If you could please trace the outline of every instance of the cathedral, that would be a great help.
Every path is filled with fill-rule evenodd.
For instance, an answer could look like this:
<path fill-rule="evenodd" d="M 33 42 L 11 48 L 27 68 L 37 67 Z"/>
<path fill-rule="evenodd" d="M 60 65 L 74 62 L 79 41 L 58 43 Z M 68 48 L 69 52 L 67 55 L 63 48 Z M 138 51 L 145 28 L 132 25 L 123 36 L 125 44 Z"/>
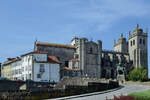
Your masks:
<path fill-rule="evenodd" d="M 102 41 L 100 40 L 96 41 L 98 42 L 90 41 L 86 38 L 84 38 L 74 37 L 71 41 L 71 45 L 58 44 L 52 43 L 45 43 L 36 41 L 34 46 L 34 50 L 37 51 L 43 51 L 48 53 L 48 55 L 52 56 L 56 56 L 57 58 L 60 62 L 61 69 L 60 74 L 61 72 L 61 78 L 65 76 L 74 77 L 78 76 L 79 77 L 100 78 L 110 78 L 115 79 L 121 76 L 124 76 L 130 72 L 133 68 L 142 67 L 146 69 L 148 69 L 148 30 L 147 28 L 145 33 L 142 28 L 140 28 L 138 24 L 133 31 L 133 33 L 129 32 L 128 36 L 128 40 L 121 34 L 120 38 L 116 41 L 114 41 L 114 50 L 104 50 L 102 46 Z"/>

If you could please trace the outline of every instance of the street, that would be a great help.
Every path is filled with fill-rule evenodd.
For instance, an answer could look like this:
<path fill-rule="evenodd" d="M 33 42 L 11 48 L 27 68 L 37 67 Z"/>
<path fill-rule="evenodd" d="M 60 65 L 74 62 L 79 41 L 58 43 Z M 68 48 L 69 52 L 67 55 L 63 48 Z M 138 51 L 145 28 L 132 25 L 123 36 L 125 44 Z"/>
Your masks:
<path fill-rule="evenodd" d="M 150 88 L 150 86 L 142 85 L 122 85 L 121 87 L 123 88 L 114 91 L 108 92 L 103 91 L 106 93 L 98 92 L 100 93 L 94 93 L 96 94 L 92 93 L 92 95 L 90 94 L 90 96 L 86 96 L 84 95 L 89 95 L 89 94 L 85 94 L 78 96 L 64 97 L 56 99 L 47 99 L 50 100 L 69 100 L 67 99 L 72 100 L 106 100 L 106 98 L 109 99 L 111 99 L 115 96 L 126 95 L 132 92 L 135 92 L 149 90 Z"/>
<path fill-rule="evenodd" d="M 77 98 L 71 99 L 69 100 L 105 100 L 107 96 L 108 99 L 112 99 L 114 95 L 117 96 L 123 95 L 127 95 L 129 93 L 137 91 L 142 91 L 150 89 L 150 86 L 136 85 L 124 85 L 124 87 L 120 89 L 115 91 L 102 94 L 90 96 Z"/>

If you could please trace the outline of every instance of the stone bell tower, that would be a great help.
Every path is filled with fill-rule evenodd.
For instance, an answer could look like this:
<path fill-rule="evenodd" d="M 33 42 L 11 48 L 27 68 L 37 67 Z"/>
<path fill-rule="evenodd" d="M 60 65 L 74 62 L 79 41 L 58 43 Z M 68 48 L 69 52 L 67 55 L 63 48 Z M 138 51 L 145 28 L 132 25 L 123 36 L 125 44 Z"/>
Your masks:
<path fill-rule="evenodd" d="M 143 29 L 139 27 L 138 23 L 132 34 L 129 33 L 129 42 L 128 49 L 130 57 L 130 58 L 133 62 L 133 64 L 135 68 L 139 67 L 143 67 L 147 69 L 148 69 L 148 29 L 146 29 L 146 32 L 143 32 Z"/>
<path fill-rule="evenodd" d="M 124 38 L 122 33 L 121 35 L 117 42 L 115 40 L 114 43 L 114 51 L 118 52 L 127 53 L 128 53 L 128 44 L 125 37 Z"/>

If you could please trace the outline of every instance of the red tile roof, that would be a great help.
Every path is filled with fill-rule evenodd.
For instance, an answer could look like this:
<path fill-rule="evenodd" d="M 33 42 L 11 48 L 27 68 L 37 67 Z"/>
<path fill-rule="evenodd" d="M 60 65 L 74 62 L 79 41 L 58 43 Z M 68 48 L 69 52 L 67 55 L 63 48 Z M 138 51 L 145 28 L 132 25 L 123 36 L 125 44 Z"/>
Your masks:
<path fill-rule="evenodd" d="M 11 61 L 17 58 L 8 58 L 7 57 L 8 61 Z"/>
<path fill-rule="evenodd" d="M 50 43 L 40 42 L 36 42 L 36 45 L 39 46 L 51 46 L 56 47 L 69 48 L 76 48 L 72 45 L 66 45 L 62 44 Z"/>
<path fill-rule="evenodd" d="M 7 58 L 8 60 L 2 65 L 4 66 L 10 64 L 14 62 L 22 60 L 18 57 L 16 58 Z"/>
<path fill-rule="evenodd" d="M 47 52 L 37 50 L 32 53 L 44 54 L 47 54 Z"/>
<path fill-rule="evenodd" d="M 32 54 L 47 54 L 47 52 L 37 50 L 35 51 L 34 51 L 21 55 L 21 57 L 24 56 Z"/>
<path fill-rule="evenodd" d="M 78 61 L 78 58 L 73 58 L 68 61 Z"/>
<path fill-rule="evenodd" d="M 59 63 L 59 61 L 56 56 L 48 56 L 48 61 L 52 63 Z"/>
<path fill-rule="evenodd" d="M 67 67 L 63 67 L 61 70 L 74 71 L 79 71 L 81 69 L 76 68 L 78 69 L 74 69 Z"/>

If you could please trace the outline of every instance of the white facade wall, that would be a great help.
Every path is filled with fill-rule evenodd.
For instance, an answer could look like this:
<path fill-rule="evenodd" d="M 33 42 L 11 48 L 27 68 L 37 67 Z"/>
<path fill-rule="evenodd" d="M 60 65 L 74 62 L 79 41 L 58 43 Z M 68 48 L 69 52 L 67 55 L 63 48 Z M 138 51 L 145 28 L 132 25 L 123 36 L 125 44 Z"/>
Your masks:
<path fill-rule="evenodd" d="M 32 79 L 32 71 L 33 65 L 32 67 L 33 63 L 32 65 L 32 58 L 33 60 L 32 55 L 27 55 L 23 57 L 22 58 L 22 78 L 23 76 L 22 80 Z"/>
<path fill-rule="evenodd" d="M 50 75 L 50 80 L 52 81 L 59 82 L 60 78 L 60 65 L 58 64 L 50 64 L 50 68 L 49 66 L 50 72 L 49 71 Z"/>
<path fill-rule="evenodd" d="M 34 63 L 34 81 L 38 81 L 49 82 L 59 82 L 60 78 L 60 73 L 59 75 L 60 69 L 60 68 L 59 64 L 55 64 L 45 63 Z M 42 71 L 40 71 L 41 64 L 43 67 L 44 65 L 44 70 Z M 39 74 L 40 77 L 38 77 Z"/>
<path fill-rule="evenodd" d="M 11 64 L 12 69 L 11 67 L 11 73 L 12 77 L 10 78 L 13 80 L 17 80 L 15 79 L 19 80 L 17 79 L 21 80 L 22 78 L 22 65 L 21 67 L 22 63 L 21 65 L 22 61 L 18 61 Z"/>
<path fill-rule="evenodd" d="M 52 63 L 48 62 L 48 59 L 47 54 L 40 54 L 30 53 L 32 54 L 28 54 L 21 57 L 21 60 L 16 61 L 12 63 L 11 62 L 10 68 L 11 66 L 10 72 L 11 80 L 23 80 L 25 81 L 29 79 L 30 80 L 41 82 L 41 81 L 46 82 L 59 82 L 60 78 L 60 65 L 56 63 Z M 37 76 L 37 74 L 40 74 L 41 76 L 39 79 Z M 41 69 L 41 64 L 43 67 L 42 71 L 40 71 Z"/>

